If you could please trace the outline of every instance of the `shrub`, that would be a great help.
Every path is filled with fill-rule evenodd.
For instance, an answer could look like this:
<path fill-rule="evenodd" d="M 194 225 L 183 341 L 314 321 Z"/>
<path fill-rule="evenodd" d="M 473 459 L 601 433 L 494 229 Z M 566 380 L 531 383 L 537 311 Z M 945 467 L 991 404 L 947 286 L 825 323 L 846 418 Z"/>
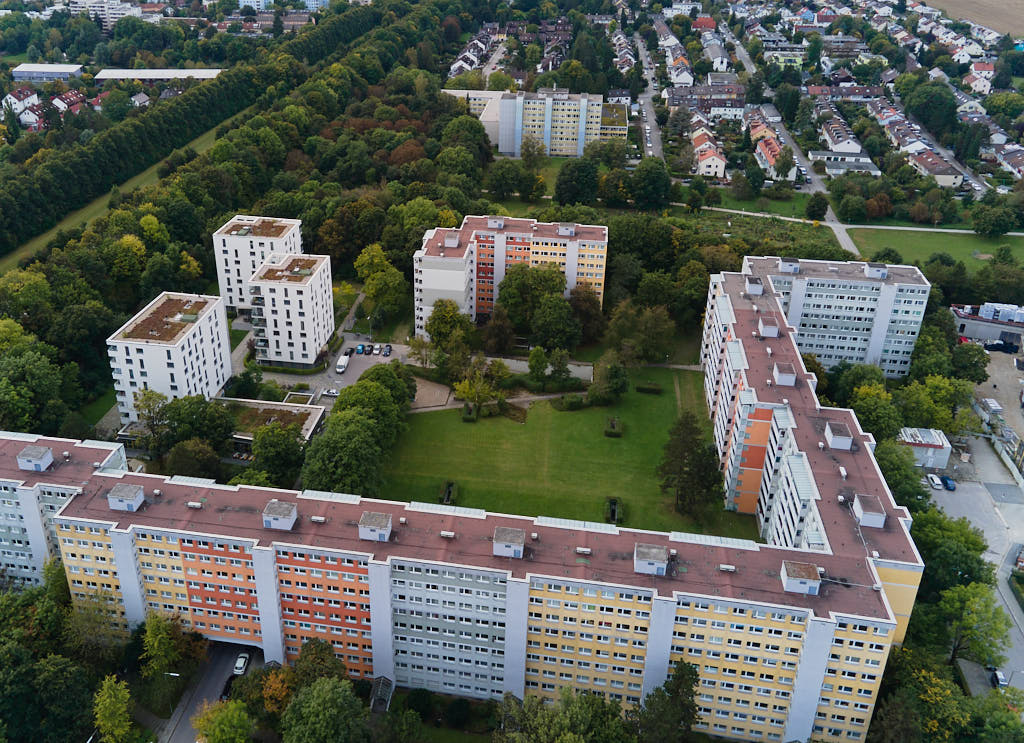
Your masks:
<path fill-rule="evenodd" d="M 565 410 L 570 410 L 570 411 L 582 409 L 585 404 L 585 400 L 582 395 L 573 393 L 565 395 L 561 398 Z"/>
<path fill-rule="evenodd" d="M 421 720 L 426 721 L 434 716 L 435 695 L 427 689 L 418 688 L 410 691 L 406 699 L 406 707 L 414 711 L 420 716 Z"/>
<path fill-rule="evenodd" d="M 299 382 L 292 386 L 293 391 L 297 391 L 302 392 L 310 390 L 310 385 L 305 382 Z"/>
<path fill-rule="evenodd" d="M 624 523 L 626 516 L 626 507 L 621 498 L 610 497 L 606 498 L 605 509 L 605 521 L 609 523 L 618 524 Z"/>
<path fill-rule="evenodd" d="M 655 394 L 659 395 L 662 394 L 662 388 L 660 384 L 654 382 L 648 381 L 646 382 L 640 382 L 635 385 L 636 392 L 647 394 Z"/>
<path fill-rule="evenodd" d="M 477 407 L 471 403 L 467 402 L 463 404 L 462 411 L 462 418 L 463 422 L 477 422 L 479 413 L 479 411 Z"/>
<path fill-rule="evenodd" d="M 453 505 L 456 503 L 458 490 L 456 481 L 447 480 L 440 490 L 438 499 L 440 504 L 449 505 Z"/>
<path fill-rule="evenodd" d="M 455 729 L 460 729 L 464 727 L 469 720 L 472 711 L 469 701 L 463 698 L 454 698 L 448 705 L 445 711 L 445 721 L 448 726 Z"/>
<path fill-rule="evenodd" d="M 617 438 L 622 437 L 623 429 L 620 419 L 613 417 L 609 417 L 607 423 L 607 425 L 604 431 L 605 437 Z"/>

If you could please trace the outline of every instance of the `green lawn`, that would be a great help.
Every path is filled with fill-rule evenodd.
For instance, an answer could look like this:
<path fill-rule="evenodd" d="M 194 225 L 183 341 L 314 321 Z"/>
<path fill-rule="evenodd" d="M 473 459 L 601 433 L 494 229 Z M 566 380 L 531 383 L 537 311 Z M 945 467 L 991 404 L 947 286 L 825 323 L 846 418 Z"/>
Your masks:
<path fill-rule="evenodd" d="M 765 197 L 748 200 L 739 200 L 734 197 L 729 189 L 720 188 L 721 200 L 719 207 L 754 212 L 765 212 L 787 217 L 804 218 L 806 205 L 810 194 L 794 190 L 792 199 L 785 201 L 771 200 Z"/>
<path fill-rule="evenodd" d="M 553 195 L 559 170 L 565 162 L 574 158 L 562 157 L 547 157 L 542 165 L 539 169 L 539 173 L 545 178 L 546 191 L 548 195 Z"/>
<path fill-rule="evenodd" d="M 0 55 L 0 61 L 13 67 L 23 63 L 28 63 L 28 56 L 26 51 L 20 54 L 10 55 Z"/>
<path fill-rule="evenodd" d="M 249 332 L 248 330 L 236 329 L 233 328 L 229 330 L 230 336 L 230 345 L 232 351 L 239 345 Z"/>
<path fill-rule="evenodd" d="M 640 369 L 632 374 L 633 381 L 651 379 L 661 384 L 663 395 L 646 395 L 630 390 L 616 406 L 559 413 L 547 401 L 533 404 L 524 425 L 502 417 L 483 419 L 474 424 L 463 423 L 458 409 L 409 415 L 409 429 L 402 434 L 384 476 L 383 496 L 390 499 L 434 502 L 444 481 L 454 479 L 459 487 L 457 505 L 531 516 L 541 515 L 603 522 L 606 496 L 620 497 L 626 505 L 626 526 L 645 529 L 694 531 L 752 539 L 756 537 L 754 518 L 730 513 L 715 505 L 699 523 L 676 513 L 669 498 L 660 493 L 656 472 L 668 432 L 682 406 L 695 410 L 702 421 L 706 419 L 700 373 L 662 369 Z M 624 436 L 617 440 L 603 435 L 608 416 L 618 416 L 624 424 Z"/>
<path fill-rule="evenodd" d="M 104 214 L 108 211 L 109 194 L 103 194 L 85 206 L 70 213 L 49 230 L 34 237 L 15 250 L 0 258 L 0 274 L 16 267 L 23 258 L 30 256 L 42 249 L 54 237 L 58 231 L 70 229 L 80 224 L 87 223 Z M 160 180 L 157 173 L 161 160 L 119 186 L 121 193 L 126 194 L 137 188 L 153 184 Z M 215 134 L 219 124 L 185 145 L 201 154 L 210 148 L 216 141 Z M 233 117 L 242 116 L 245 111 Z"/>
<path fill-rule="evenodd" d="M 104 392 L 100 397 L 82 407 L 79 412 L 91 426 L 95 426 L 102 418 L 116 403 L 115 390 L 111 387 Z"/>
<path fill-rule="evenodd" d="M 895 248 L 907 262 L 924 261 L 934 252 L 945 252 L 957 260 L 963 260 L 968 270 L 973 273 L 985 263 L 976 255 L 991 255 L 1000 246 L 1009 244 L 1018 260 L 1024 261 L 1024 237 L 1003 236 L 998 238 L 986 238 L 973 234 L 865 229 L 849 229 L 849 234 L 864 256 L 871 257 L 882 248 Z"/>

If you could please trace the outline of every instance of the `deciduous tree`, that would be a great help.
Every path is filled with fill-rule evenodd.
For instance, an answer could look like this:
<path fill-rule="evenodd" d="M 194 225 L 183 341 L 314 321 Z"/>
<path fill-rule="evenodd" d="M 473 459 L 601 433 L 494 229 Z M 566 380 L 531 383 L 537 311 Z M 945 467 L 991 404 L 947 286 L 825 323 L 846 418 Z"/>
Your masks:
<path fill-rule="evenodd" d="M 207 702 L 191 720 L 192 725 L 206 743 L 248 743 L 256 726 L 241 701 L 232 700 L 213 703 Z"/>
<path fill-rule="evenodd" d="M 722 497 L 721 485 L 722 481 L 718 457 L 713 443 L 709 442 L 700 423 L 692 411 L 684 410 L 669 432 L 669 439 L 665 446 L 662 461 L 657 470 L 663 492 L 672 496 L 677 510 L 694 518 L 699 518 L 708 506 Z"/>
<path fill-rule="evenodd" d="M 369 737 L 368 709 L 354 693 L 350 682 L 333 677 L 318 678 L 312 684 L 297 691 L 282 717 L 283 743 L 361 743 Z"/>
<path fill-rule="evenodd" d="M 95 696 L 93 705 L 94 719 L 102 743 L 126 743 L 131 729 L 132 719 L 130 694 L 127 682 L 117 680 L 116 676 L 108 675 L 102 682 Z"/>

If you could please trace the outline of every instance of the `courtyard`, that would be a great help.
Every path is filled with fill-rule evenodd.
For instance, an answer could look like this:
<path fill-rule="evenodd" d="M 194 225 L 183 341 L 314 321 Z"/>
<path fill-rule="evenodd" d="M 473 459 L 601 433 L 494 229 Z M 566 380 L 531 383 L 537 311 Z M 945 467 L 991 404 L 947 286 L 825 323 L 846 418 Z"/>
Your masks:
<path fill-rule="evenodd" d="M 632 371 L 631 382 L 653 380 L 662 386 L 662 395 L 642 394 L 631 388 L 615 406 L 559 412 L 547 401 L 535 401 L 531 406 L 524 424 L 500 416 L 465 424 L 458 409 L 411 415 L 384 475 L 383 498 L 436 502 L 445 482 L 452 479 L 458 486 L 456 505 L 530 516 L 540 515 L 603 522 L 607 498 L 618 498 L 625 504 L 625 526 L 638 529 L 688 531 L 755 540 L 757 534 L 753 517 L 726 512 L 717 502 L 698 521 L 676 513 L 671 499 L 661 493 L 656 472 L 669 429 L 682 409 L 692 409 L 702 422 L 708 420 L 702 391 L 702 374 L 675 369 L 649 368 Z M 603 434 L 609 416 L 619 417 L 625 430 L 622 438 L 608 438 Z"/>

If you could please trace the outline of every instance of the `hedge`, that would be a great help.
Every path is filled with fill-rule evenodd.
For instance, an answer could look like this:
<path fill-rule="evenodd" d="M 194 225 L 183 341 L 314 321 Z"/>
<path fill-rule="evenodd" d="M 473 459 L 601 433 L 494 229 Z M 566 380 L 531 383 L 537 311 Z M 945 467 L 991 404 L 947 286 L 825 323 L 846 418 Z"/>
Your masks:
<path fill-rule="evenodd" d="M 606 437 L 619 438 L 623 435 L 623 427 L 619 418 L 613 417 L 608 418 L 608 419 L 604 434 Z"/>

